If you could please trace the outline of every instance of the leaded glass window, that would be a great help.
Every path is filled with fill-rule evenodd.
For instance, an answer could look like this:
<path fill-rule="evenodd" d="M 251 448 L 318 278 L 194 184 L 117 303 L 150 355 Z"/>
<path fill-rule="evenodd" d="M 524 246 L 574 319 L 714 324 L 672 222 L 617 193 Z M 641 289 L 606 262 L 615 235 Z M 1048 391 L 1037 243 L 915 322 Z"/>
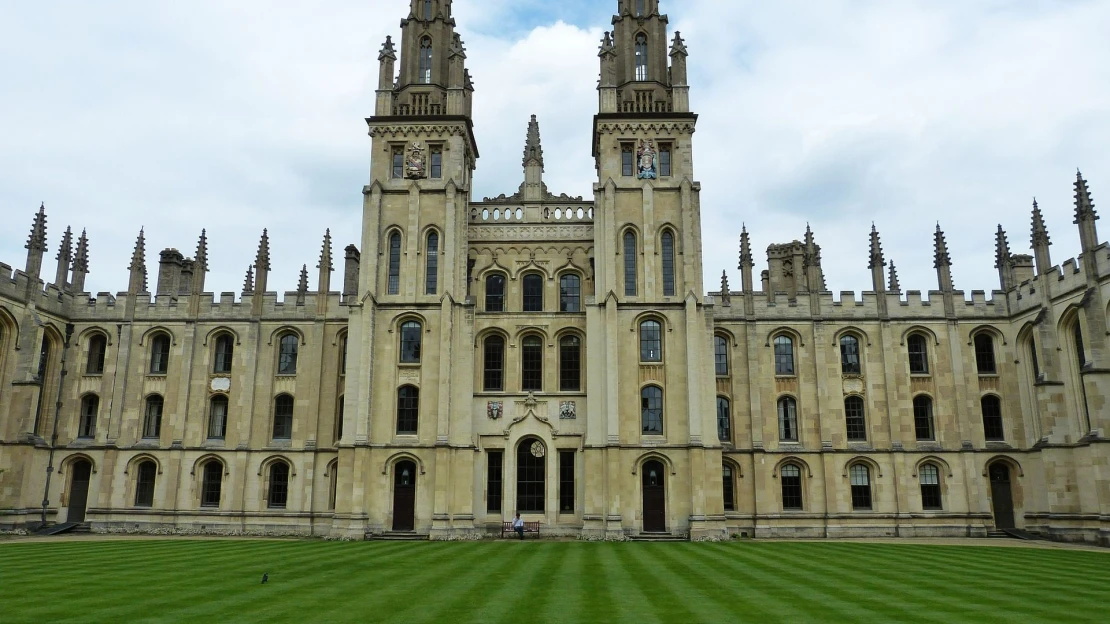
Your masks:
<path fill-rule="evenodd" d="M 545 463 L 546 449 L 541 441 L 531 438 L 527 438 L 518 444 L 517 457 L 517 511 L 524 513 L 542 513 L 545 509 Z"/>
<path fill-rule="evenodd" d="M 505 288 L 505 278 L 503 274 L 499 273 L 494 273 L 487 276 L 485 282 L 485 310 L 488 312 L 504 312 Z"/>
<path fill-rule="evenodd" d="M 539 336 L 526 336 L 521 342 L 522 366 L 522 391 L 542 391 L 543 381 L 543 342 Z"/>
<path fill-rule="evenodd" d="M 715 376 L 729 376 L 728 348 L 727 339 L 719 335 L 715 335 L 714 341 Z"/>
<path fill-rule="evenodd" d="M 929 369 L 927 344 L 923 335 L 915 334 L 908 338 L 907 342 L 910 370 L 911 374 L 929 374 Z"/>
<path fill-rule="evenodd" d="M 938 468 L 932 464 L 925 464 L 921 466 L 919 473 L 921 495 L 923 509 L 930 510 L 938 510 L 942 509 L 942 504 L 939 473 Z"/>
<path fill-rule="evenodd" d="M 422 333 L 423 332 L 421 324 L 415 321 L 409 321 L 402 324 L 400 329 L 401 339 L 401 355 L 400 359 L 401 363 L 419 363 L 421 359 Z"/>
<path fill-rule="evenodd" d="M 560 391 L 569 392 L 577 392 L 581 390 L 581 341 L 578 336 L 568 335 L 560 338 Z"/>
<path fill-rule="evenodd" d="M 395 231 L 389 238 L 388 290 L 388 295 L 399 295 L 400 275 L 401 249 L 401 234 Z"/>
<path fill-rule="evenodd" d="M 675 277 L 675 260 L 674 237 L 671 232 L 667 231 L 661 236 L 662 250 L 662 256 L 663 284 L 664 296 L 675 296 L 676 292 Z"/>
<path fill-rule="evenodd" d="M 282 336 L 279 343 L 279 354 L 278 375 L 295 375 L 297 372 L 299 345 L 299 336 L 290 333 Z"/>
<path fill-rule="evenodd" d="M 224 439 L 226 435 L 226 430 L 229 404 L 228 397 L 224 395 L 214 395 L 210 401 L 209 418 L 207 434 L 207 439 Z"/>
<path fill-rule="evenodd" d="M 997 373 L 997 369 L 994 348 L 994 343 L 992 335 L 982 332 L 975 336 L 974 343 L 976 359 L 977 371 L 979 375 L 992 375 Z"/>
<path fill-rule="evenodd" d="M 860 345 L 859 340 L 856 336 L 848 334 L 841 337 L 840 341 L 842 374 L 849 375 L 857 375 L 861 373 L 860 350 Z"/>
<path fill-rule="evenodd" d="M 290 472 L 289 465 L 281 461 L 277 461 L 270 465 L 269 474 L 268 508 L 283 509 L 287 507 L 288 496 L 289 476 Z"/>
<path fill-rule="evenodd" d="M 983 422 L 985 437 L 986 441 L 1003 441 L 1005 437 L 1001 403 L 1000 399 L 996 396 L 986 396 L 981 399 L 981 405 Z"/>
<path fill-rule="evenodd" d="M 484 358 L 483 387 L 484 391 L 504 391 L 504 351 L 505 343 L 503 338 L 499 335 L 491 335 L 484 339 Z"/>
<path fill-rule="evenodd" d="M 576 313 L 581 311 L 581 278 L 575 274 L 563 274 L 560 279 L 560 311 L 565 312 Z"/>
<path fill-rule="evenodd" d="M 645 386 L 641 392 L 642 433 L 649 435 L 663 435 L 663 394 L 661 389 L 656 386 Z"/>
<path fill-rule="evenodd" d="M 636 235 L 630 231 L 624 233 L 623 242 L 624 275 L 625 285 L 625 296 L 636 296 L 637 292 L 637 246 Z"/>
<path fill-rule="evenodd" d="M 528 312 L 543 312 L 543 276 L 533 273 L 524 276 L 522 281 L 523 297 L 523 311 Z"/>
<path fill-rule="evenodd" d="M 658 321 L 652 320 L 647 320 L 640 323 L 640 360 L 643 362 L 662 362 L 662 338 L 661 325 Z"/>

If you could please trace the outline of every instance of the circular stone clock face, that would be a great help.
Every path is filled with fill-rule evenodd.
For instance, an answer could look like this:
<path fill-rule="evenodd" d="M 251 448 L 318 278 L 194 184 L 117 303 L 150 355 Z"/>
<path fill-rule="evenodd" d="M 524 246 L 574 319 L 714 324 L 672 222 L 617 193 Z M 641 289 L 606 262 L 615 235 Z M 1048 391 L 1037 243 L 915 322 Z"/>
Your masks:
<path fill-rule="evenodd" d="M 535 457 L 543 457 L 545 452 L 544 447 L 541 442 L 535 441 L 532 445 L 530 450 L 532 455 Z"/>

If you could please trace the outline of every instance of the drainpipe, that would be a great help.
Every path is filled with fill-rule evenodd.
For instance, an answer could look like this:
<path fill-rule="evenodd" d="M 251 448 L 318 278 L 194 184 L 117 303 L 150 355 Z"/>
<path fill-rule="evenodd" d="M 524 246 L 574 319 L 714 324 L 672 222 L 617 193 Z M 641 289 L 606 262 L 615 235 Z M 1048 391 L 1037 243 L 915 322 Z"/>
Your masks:
<path fill-rule="evenodd" d="M 58 434 L 58 426 L 62 404 L 62 395 L 65 378 L 67 374 L 66 365 L 66 357 L 75 325 L 67 322 L 65 340 L 61 356 L 58 389 L 58 393 L 56 398 L 55 411 L 44 492 L 44 497 L 42 502 L 41 523 L 45 526 L 47 519 L 47 510 L 49 503 L 49 492 L 51 477 L 54 470 L 53 462 Z"/>

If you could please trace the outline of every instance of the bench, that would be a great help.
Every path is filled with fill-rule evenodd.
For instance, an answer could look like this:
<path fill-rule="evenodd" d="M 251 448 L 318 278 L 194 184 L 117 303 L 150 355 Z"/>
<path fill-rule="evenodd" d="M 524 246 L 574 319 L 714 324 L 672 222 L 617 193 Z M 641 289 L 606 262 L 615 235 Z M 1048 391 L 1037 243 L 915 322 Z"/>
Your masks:
<path fill-rule="evenodd" d="M 525 521 L 523 529 L 524 535 L 527 536 L 530 534 L 538 538 L 540 533 L 540 522 L 538 521 L 531 522 Z M 517 537 L 511 521 L 502 523 L 501 537 Z"/>

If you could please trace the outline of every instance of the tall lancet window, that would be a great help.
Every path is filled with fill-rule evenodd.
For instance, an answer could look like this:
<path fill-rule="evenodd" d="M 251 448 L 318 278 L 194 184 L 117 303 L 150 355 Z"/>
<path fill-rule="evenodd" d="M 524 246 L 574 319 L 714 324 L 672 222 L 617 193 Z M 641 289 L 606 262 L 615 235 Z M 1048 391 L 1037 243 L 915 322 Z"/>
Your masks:
<path fill-rule="evenodd" d="M 641 33 L 636 36 L 635 43 L 636 81 L 642 81 L 647 80 L 647 54 L 648 52 L 646 35 Z"/>
<path fill-rule="evenodd" d="M 400 273 L 401 247 L 401 237 L 399 233 L 394 232 L 389 239 L 389 256 L 387 293 L 391 295 L 399 295 Z"/>
<path fill-rule="evenodd" d="M 429 233 L 427 237 L 426 256 L 426 294 L 431 295 L 437 294 L 438 276 L 439 235 L 435 231 Z"/>
<path fill-rule="evenodd" d="M 636 0 L 636 16 L 643 16 L 645 12 L 645 0 Z"/>
<path fill-rule="evenodd" d="M 433 5 L 432 0 L 424 0 L 424 19 L 429 21 L 433 19 L 433 15 L 432 6 Z"/>
<path fill-rule="evenodd" d="M 425 37 L 421 40 L 420 47 L 420 54 L 419 77 L 418 81 L 423 84 L 431 84 L 432 62 L 432 42 L 429 37 Z"/>

